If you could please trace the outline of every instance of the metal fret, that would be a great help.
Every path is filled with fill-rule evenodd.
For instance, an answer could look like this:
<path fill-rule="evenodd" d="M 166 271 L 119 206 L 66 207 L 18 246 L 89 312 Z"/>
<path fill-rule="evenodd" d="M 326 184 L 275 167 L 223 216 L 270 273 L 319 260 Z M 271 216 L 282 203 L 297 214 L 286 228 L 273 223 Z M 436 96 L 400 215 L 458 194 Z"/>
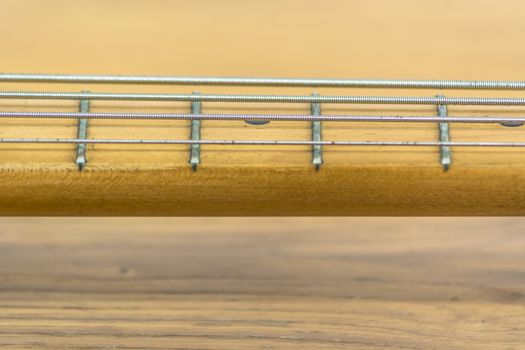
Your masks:
<path fill-rule="evenodd" d="M 446 171 L 450 168 L 452 161 L 451 154 L 451 150 L 449 146 L 440 146 L 440 161 L 442 165 L 444 170 Z M 439 130 L 439 138 L 440 142 L 447 143 L 445 142 L 450 142 L 449 127 L 448 122 L 441 122 L 438 124 Z M 442 119 L 447 119 L 448 115 L 448 109 L 446 105 L 438 105 L 437 110 L 439 117 L 444 118 Z M 441 95 L 437 97 L 442 97 Z"/>
<path fill-rule="evenodd" d="M 316 170 L 319 170 L 323 162 L 322 155 L 322 145 L 312 145 L 312 164 L 315 166 Z M 312 140 L 317 142 L 322 140 L 322 136 L 321 121 L 317 120 L 312 120 Z M 321 103 L 311 103 L 311 113 L 313 117 L 321 115 Z M 315 92 L 312 96 L 319 96 Z"/>
<path fill-rule="evenodd" d="M 77 143 L 77 150 L 76 163 L 80 171 L 83 170 L 87 162 L 87 155 L 86 157 L 87 149 L 87 145 L 82 143 Z M 78 132 L 77 134 L 79 139 L 87 139 L 88 120 L 87 118 L 83 118 L 78 120 Z M 90 101 L 84 99 L 79 102 L 79 109 L 80 113 L 88 113 L 90 108 Z"/>
<path fill-rule="evenodd" d="M 198 166 L 200 163 L 200 144 L 192 144 L 190 147 L 190 157 L 189 162 L 193 170 L 196 171 Z M 200 140 L 201 136 L 201 121 L 198 119 L 191 119 L 191 140 Z M 193 101 L 191 105 L 191 113 L 193 114 L 200 115 L 202 107 L 202 101 Z M 196 95 L 200 94 L 195 92 L 194 94 Z"/>

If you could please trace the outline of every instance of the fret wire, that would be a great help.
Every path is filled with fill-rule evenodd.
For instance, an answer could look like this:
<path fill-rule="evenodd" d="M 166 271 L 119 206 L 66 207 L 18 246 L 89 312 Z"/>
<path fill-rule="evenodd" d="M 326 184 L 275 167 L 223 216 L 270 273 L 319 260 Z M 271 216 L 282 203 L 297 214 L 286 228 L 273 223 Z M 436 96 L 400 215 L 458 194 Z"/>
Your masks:
<path fill-rule="evenodd" d="M 58 119 L 131 119 L 142 120 L 146 119 L 161 120 L 227 120 L 234 121 L 257 120 L 280 121 L 322 121 L 345 122 L 389 122 L 428 123 L 443 122 L 442 117 L 436 116 L 392 116 L 346 115 L 321 115 L 317 116 L 309 115 L 276 115 L 254 114 L 202 114 L 180 113 L 138 113 L 92 112 L 88 113 L 72 112 L 6 112 L 0 111 L 0 118 L 25 118 Z M 525 117 L 490 117 L 469 116 L 465 117 L 447 117 L 447 123 L 525 123 Z"/>
<path fill-rule="evenodd" d="M 108 84 L 146 84 L 169 85 L 213 85 L 236 86 L 265 86 L 288 87 L 335 87 L 358 88 L 379 88 L 446 89 L 498 90 L 525 90 L 525 81 L 497 81 L 493 80 L 485 81 L 451 80 L 396 80 L 374 79 L 329 79 L 307 78 L 268 78 L 246 77 L 190 77 L 168 76 L 134 76 L 112 75 L 82 75 L 48 74 L 2 73 L 0 77 L 0 82 L 57 83 L 85 83 Z"/>
<path fill-rule="evenodd" d="M 464 105 L 487 106 L 525 106 L 525 98 L 464 97 L 415 97 L 393 96 L 334 96 L 268 95 L 224 94 L 178 94 L 156 93 L 138 93 L 62 92 L 7 91 L 0 91 L 0 99 L 21 99 L 82 100 L 129 101 L 174 101 L 227 102 L 274 103 L 319 103 L 342 104 L 386 104 L 409 105 Z"/>
<path fill-rule="evenodd" d="M 135 144 L 172 145 L 189 145 L 193 144 L 208 145 L 259 145 L 264 146 L 268 145 L 285 146 L 312 146 L 316 145 L 329 146 L 426 146 L 431 147 L 442 146 L 465 147 L 525 147 L 525 142 L 469 142 L 453 141 L 449 142 L 429 141 L 312 141 L 290 140 L 165 140 L 143 139 L 71 139 L 49 138 L 0 138 L 0 143 L 34 143 L 57 144 Z"/>

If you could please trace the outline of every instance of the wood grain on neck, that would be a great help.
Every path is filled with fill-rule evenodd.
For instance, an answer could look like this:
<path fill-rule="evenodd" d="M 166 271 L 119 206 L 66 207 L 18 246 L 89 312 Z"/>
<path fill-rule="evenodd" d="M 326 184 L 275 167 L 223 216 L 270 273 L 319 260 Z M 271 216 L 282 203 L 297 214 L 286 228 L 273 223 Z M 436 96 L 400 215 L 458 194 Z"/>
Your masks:
<path fill-rule="evenodd" d="M 449 171 L 444 172 L 439 162 L 439 148 L 430 147 L 323 147 L 324 164 L 318 172 L 311 163 L 311 146 L 202 146 L 201 164 L 195 173 L 188 164 L 189 146 L 127 145 L 88 145 L 88 166 L 80 173 L 74 161 L 75 145 L 0 145 L 0 212 L 4 215 L 519 215 L 525 213 L 525 153 L 522 149 L 502 148 L 452 148 L 453 163 Z M 405 140 L 436 141 L 438 137 L 438 124 L 384 123 L 343 123 L 323 122 L 323 140 Z M 205 139 L 286 139 L 309 140 L 311 136 L 310 122 L 273 122 L 267 125 L 255 126 L 241 122 L 203 121 L 201 136 Z M 189 121 L 110 121 L 92 120 L 89 129 L 89 138 L 121 138 L 188 139 L 190 132 Z M 0 120 L 0 136 L 75 138 L 77 123 L 73 120 Z M 521 141 L 522 128 L 509 128 L 498 125 L 451 124 L 451 139 L 465 141 Z M 204 113 L 236 113 L 247 110 L 254 113 L 308 113 L 308 105 L 265 106 L 204 103 Z M 118 110 L 173 112 L 188 112 L 189 103 L 165 103 L 93 102 L 93 110 L 113 111 Z M 376 106 L 326 106 L 323 113 L 415 113 L 434 116 L 435 108 L 431 106 L 412 108 L 399 106 L 383 108 Z M 75 110 L 76 102 L 18 102 L 20 110 Z M 451 107 L 450 113 L 457 116 L 472 115 L 472 108 Z M 495 115 L 519 115 L 520 110 L 511 112 L 495 108 L 486 112 Z M 3 108 L 15 109 L 14 102 L 4 102 Z"/>

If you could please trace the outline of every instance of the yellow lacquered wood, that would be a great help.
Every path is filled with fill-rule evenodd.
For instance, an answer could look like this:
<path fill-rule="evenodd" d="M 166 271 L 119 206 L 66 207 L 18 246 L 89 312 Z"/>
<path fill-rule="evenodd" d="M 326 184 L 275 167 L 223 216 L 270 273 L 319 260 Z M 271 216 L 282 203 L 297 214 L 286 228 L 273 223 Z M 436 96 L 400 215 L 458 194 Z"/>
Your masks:
<path fill-rule="evenodd" d="M 359 2 L 327 1 L 320 12 L 309 1 L 298 3 L 273 1 L 249 5 L 233 0 L 220 5 L 216 3 L 153 2 L 146 7 L 139 2 L 92 3 L 79 7 L 65 1 L 31 2 L 31 11 L 14 1 L 5 1 L 1 24 L 2 66 L 6 71 L 61 73 L 309 77 L 439 79 L 525 79 L 522 62 L 525 55 L 520 33 L 525 29 L 520 12 L 525 9 L 521 1 L 509 0 L 499 3 L 467 1 L 443 2 L 438 12 L 434 4 L 411 0 Z M 525 153 L 522 149 L 454 148 L 452 169 L 445 174 L 439 163 L 439 149 L 431 147 L 324 147 L 322 171 L 313 170 L 310 147 L 236 146 L 202 146 L 202 162 L 197 173 L 190 172 L 188 146 L 128 145 L 88 145 L 88 167 L 82 174 L 76 170 L 74 145 L 1 145 L 0 150 L 0 213 L 6 215 L 302 215 L 476 215 L 516 215 L 525 213 L 524 194 Z M 437 124 L 331 123 L 323 123 L 324 140 L 367 140 L 438 141 Z M 308 140 L 311 136 L 310 123 L 274 122 L 266 126 L 250 126 L 242 122 L 202 122 L 203 139 Z M 181 92 L 311 94 L 314 89 L 164 86 L 124 86 L 41 84 L 1 84 L 2 90 Z M 113 138 L 187 139 L 190 135 L 189 122 L 167 121 L 93 121 L 89 124 L 89 138 Z M 0 137 L 76 137 L 75 120 L 26 120 L 0 120 Z M 476 125 L 451 124 L 451 141 L 525 141 L 523 128 L 505 128 L 498 125 Z M 203 103 L 203 113 L 308 113 L 309 105 Z M 388 114 L 436 115 L 434 106 L 358 106 L 322 105 L 323 114 Z M 189 112 L 189 103 L 121 102 L 93 102 L 92 111 L 120 111 Z M 0 101 L 1 110 L 35 110 L 76 111 L 79 105 L 74 101 Z M 316 89 L 320 94 L 432 96 L 444 92 L 427 90 Z M 453 107 L 448 108 L 451 115 L 523 115 L 524 109 Z M 522 96 L 523 92 L 447 91 L 449 96 Z M 21 17 L 30 25 L 18 26 Z M 467 16 L 476 7 L 476 17 Z"/>

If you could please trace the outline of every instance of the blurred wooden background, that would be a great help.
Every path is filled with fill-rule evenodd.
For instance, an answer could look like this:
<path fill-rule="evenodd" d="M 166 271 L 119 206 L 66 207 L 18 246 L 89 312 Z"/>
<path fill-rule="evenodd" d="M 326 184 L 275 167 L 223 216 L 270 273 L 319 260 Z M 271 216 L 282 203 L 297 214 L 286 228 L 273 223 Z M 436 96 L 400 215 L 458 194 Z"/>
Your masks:
<path fill-rule="evenodd" d="M 524 349 L 525 341 L 525 224 L 524 219 L 472 218 L 439 219 L 411 218 L 371 218 L 191 219 L 174 218 L 82 219 L 1 219 L 0 224 L 0 348 L 6 349 L 383 349 Z"/>

